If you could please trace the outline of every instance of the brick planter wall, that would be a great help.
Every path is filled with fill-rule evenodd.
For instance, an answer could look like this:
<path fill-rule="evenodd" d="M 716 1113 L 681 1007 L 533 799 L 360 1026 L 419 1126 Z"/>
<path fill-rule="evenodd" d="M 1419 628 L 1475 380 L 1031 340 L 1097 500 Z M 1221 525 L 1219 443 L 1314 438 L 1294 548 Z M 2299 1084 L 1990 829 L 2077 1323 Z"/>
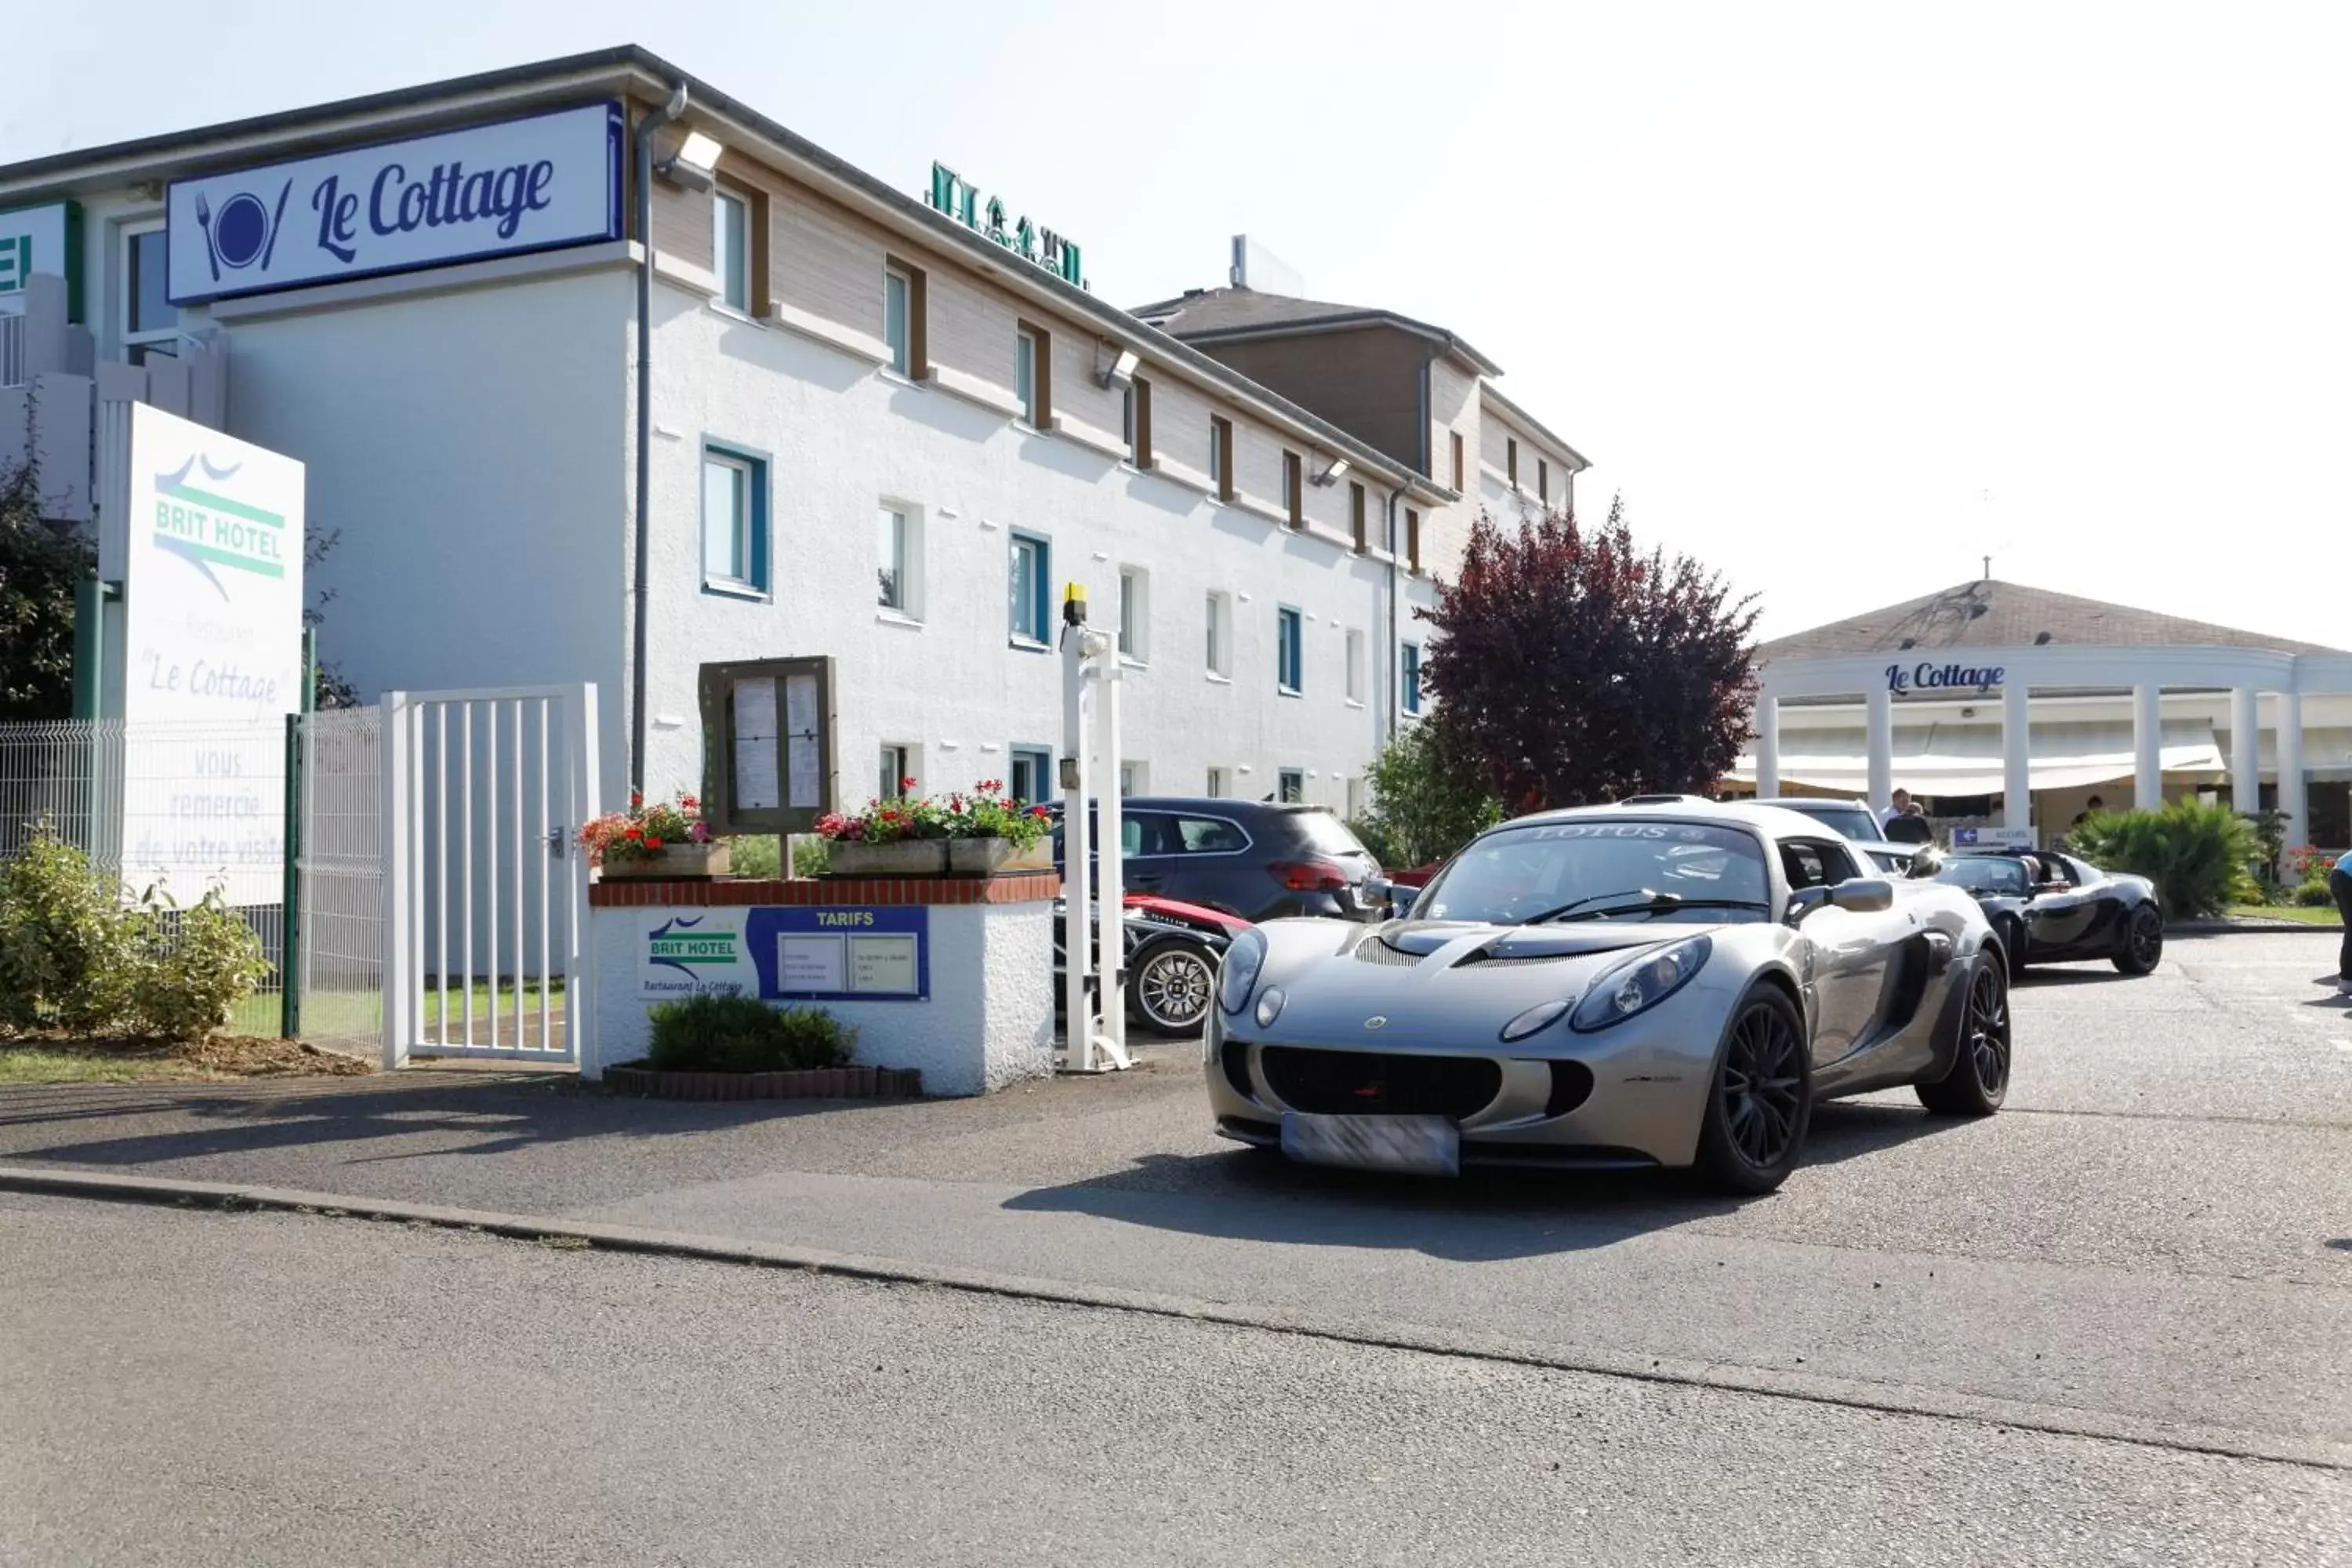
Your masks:
<path fill-rule="evenodd" d="M 880 907 L 961 906 L 1049 900 L 1059 896 L 1062 879 L 1055 872 L 1032 870 L 960 878 L 835 878 L 770 880 L 729 879 L 702 881 L 597 880 L 589 889 L 591 908 L 721 907 L 867 905 Z"/>
<path fill-rule="evenodd" d="M 608 1068 L 602 1080 L 616 1093 L 672 1100 L 711 1100 L 904 1098 L 922 1095 L 920 1069 L 856 1067 L 749 1073 L 660 1071 L 633 1065 Z"/>

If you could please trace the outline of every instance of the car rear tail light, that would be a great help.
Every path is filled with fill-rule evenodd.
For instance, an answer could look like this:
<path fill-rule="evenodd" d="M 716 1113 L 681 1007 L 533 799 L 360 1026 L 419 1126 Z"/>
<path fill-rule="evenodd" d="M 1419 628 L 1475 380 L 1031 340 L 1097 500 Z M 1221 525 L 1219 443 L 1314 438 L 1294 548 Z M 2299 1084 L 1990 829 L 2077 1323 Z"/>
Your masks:
<path fill-rule="evenodd" d="M 1336 892 L 1344 890 L 1349 884 L 1345 869 L 1334 862 L 1322 859 L 1271 862 L 1267 868 L 1270 875 L 1286 889 L 1295 892 Z"/>

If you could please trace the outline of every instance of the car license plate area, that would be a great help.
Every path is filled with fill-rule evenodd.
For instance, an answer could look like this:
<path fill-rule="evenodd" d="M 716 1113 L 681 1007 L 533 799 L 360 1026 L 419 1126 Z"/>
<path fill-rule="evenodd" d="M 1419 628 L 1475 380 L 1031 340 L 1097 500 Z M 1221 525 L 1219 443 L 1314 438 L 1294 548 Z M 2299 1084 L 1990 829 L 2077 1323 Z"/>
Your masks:
<path fill-rule="evenodd" d="M 1287 1157 L 1299 1163 L 1364 1170 L 1456 1177 L 1460 1169 L 1460 1137 L 1458 1126 L 1447 1117 L 1421 1115 L 1320 1115 L 1285 1110 L 1282 1121 L 1282 1150 Z"/>

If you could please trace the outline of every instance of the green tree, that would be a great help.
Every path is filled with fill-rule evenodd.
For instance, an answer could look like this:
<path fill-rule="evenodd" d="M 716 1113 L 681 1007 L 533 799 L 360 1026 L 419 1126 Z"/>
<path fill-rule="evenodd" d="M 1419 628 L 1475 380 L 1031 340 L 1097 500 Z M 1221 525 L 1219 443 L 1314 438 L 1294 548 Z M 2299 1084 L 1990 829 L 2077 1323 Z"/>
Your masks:
<path fill-rule="evenodd" d="M 1475 768 L 1451 753 L 1438 727 L 1425 721 L 1404 727 L 1381 752 L 1370 769 L 1370 807 L 1356 826 L 1360 835 L 1390 868 L 1408 868 L 1444 859 L 1481 831 L 1504 818 L 1502 801 L 1480 784 Z"/>
<path fill-rule="evenodd" d="M 0 477 L 0 721 L 62 719 L 71 714 L 76 584 L 95 574 L 96 552 L 79 534 L 43 521 L 37 505 L 37 469 L 28 461 Z"/>
<path fill-rule="evenodd" d="M 1433 716 L 1453 754 L 1474 764 L 1478 777 L 1515 812 L 1602 802 L 1638 793 L 1708 793 L 1732 767 L 1747 737 L 1754 691 L 1754 595 L 1736 597 L 1719 576 L 1688 557 L 1639 549 L 1626 525 L 1621 496 L 1601 526 L 1587 529 L 1568 514 L 1506 527 L 1480 516 L 1455 583 L 1441 586 L 1436 607 L 1414 612 L 1435 626 L 1424 668 L 1426 684 L 1440 700 Z"/>

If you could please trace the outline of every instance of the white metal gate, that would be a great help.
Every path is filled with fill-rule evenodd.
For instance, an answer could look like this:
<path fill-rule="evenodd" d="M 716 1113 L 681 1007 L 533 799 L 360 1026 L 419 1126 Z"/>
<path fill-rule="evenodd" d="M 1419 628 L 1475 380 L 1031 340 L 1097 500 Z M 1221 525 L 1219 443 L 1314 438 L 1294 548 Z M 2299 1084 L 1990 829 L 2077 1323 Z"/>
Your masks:
<path fill-rule="evenodd" d="M 547 1063 L 576 1063 L 593 1016 L 593 998 L 584 997 L 588 865 L 573 840 L 580 826 L 597 815 L 595 687 L 582 685 L 424 693 L 390 692 L 383 700 L 384 946 L 383 1060 L 389 1068 L 417 1056 L 488 1057 Z"/>

